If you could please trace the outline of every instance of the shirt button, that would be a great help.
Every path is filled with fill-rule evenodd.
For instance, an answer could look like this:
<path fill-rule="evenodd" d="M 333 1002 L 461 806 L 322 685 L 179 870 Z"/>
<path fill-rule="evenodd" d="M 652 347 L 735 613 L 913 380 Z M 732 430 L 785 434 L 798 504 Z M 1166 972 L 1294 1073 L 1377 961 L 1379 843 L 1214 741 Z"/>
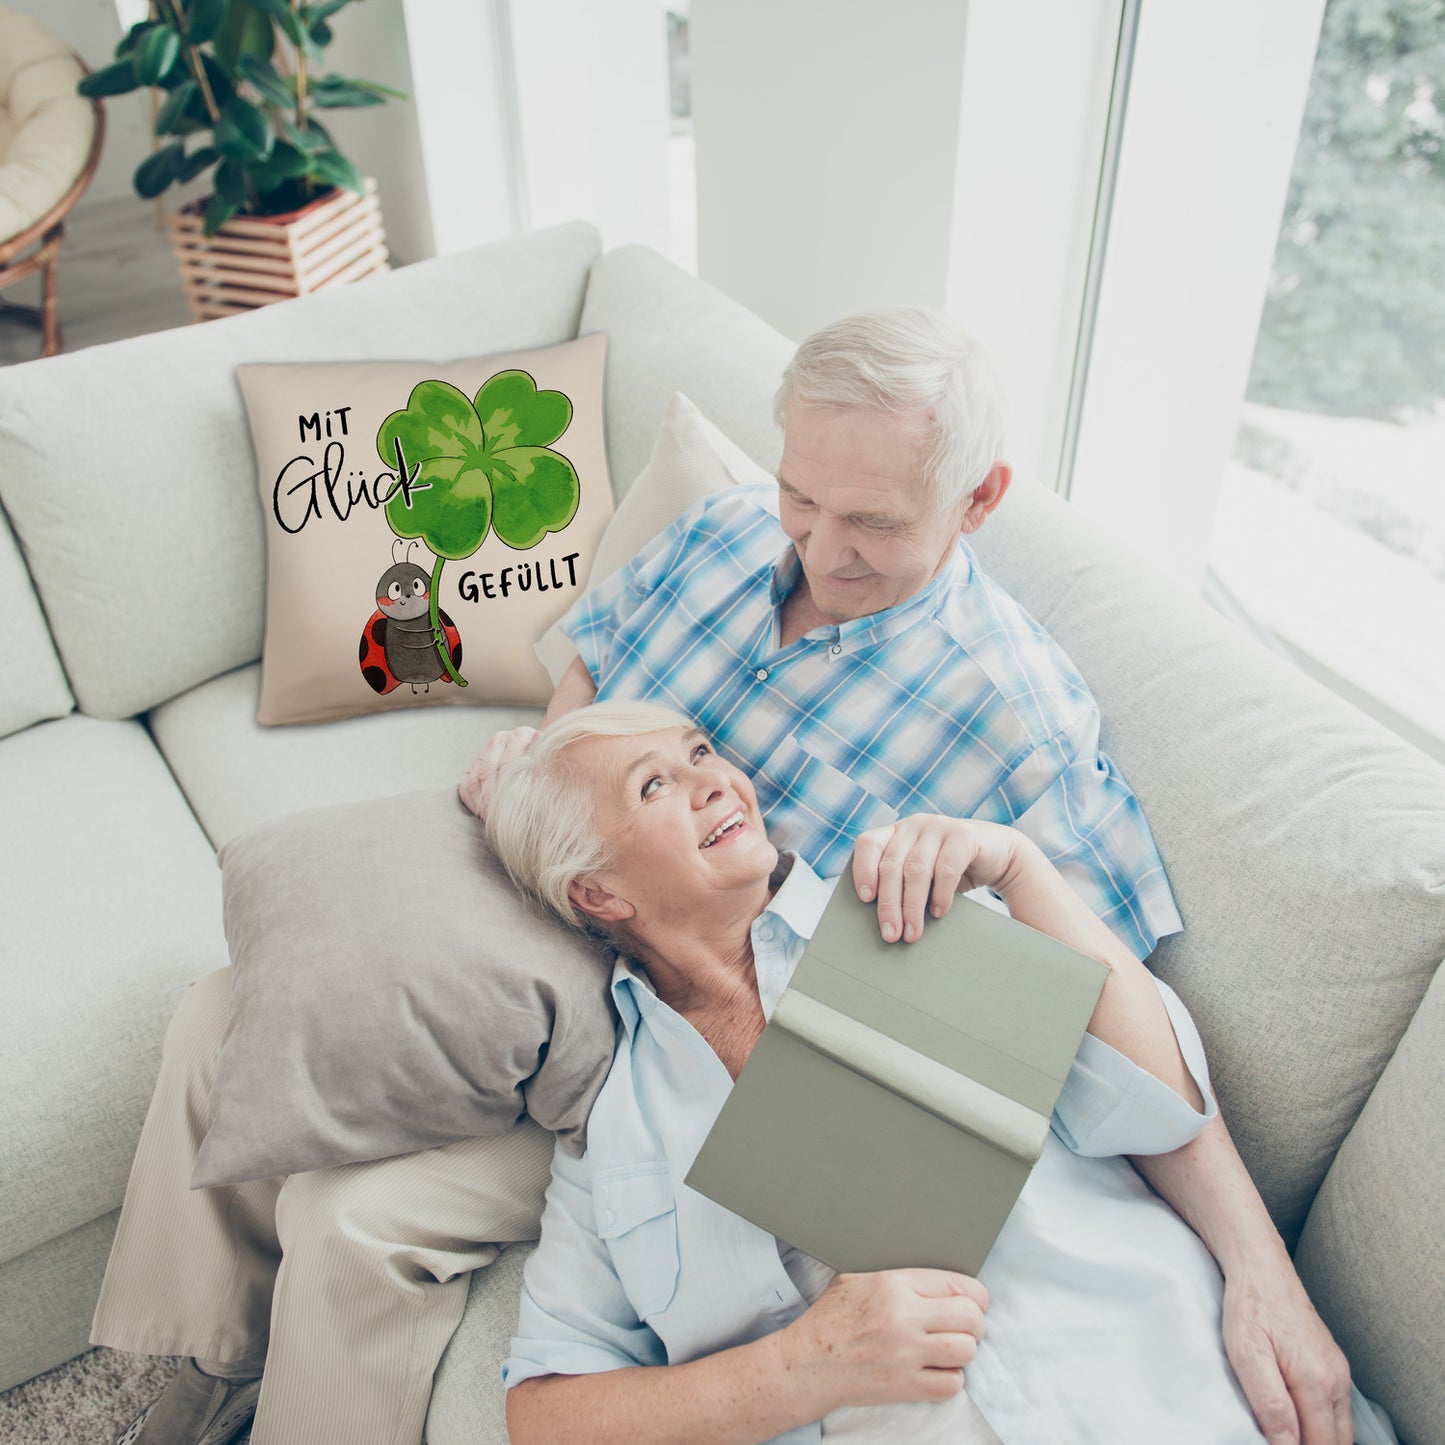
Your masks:
<path fill-rule="evenodd" d="M 766 668 L 759 668 L 755 673 L 756 680 L 763 682 L 768 681 L 769 673 Z"/>
<path fill-rule="evenodd" d="M 834 643 L 830 649 L 831 654 L 835 656 L 841 654 L 842 649 L 840 644 Z"/>

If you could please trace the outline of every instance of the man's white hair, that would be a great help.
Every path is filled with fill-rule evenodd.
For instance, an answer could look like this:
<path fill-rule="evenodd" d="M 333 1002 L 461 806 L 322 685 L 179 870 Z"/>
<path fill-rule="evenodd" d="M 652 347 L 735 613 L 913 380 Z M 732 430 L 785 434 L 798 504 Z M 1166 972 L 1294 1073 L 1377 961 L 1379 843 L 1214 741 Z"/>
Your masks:
<path fill-rule="evenodd" d="M 499 771 L 486 823 L 487 838 L 515 885 L 574 926 L 596 932 L 601 931 L 570 901 L 569 886 L 607 866 L 610 850 L 596 828 L 593 790 L 568 761 L 568 752 L 578 743 L 593 737 L 635 736 L 679 727 L 691 729 L 695 724 L 675 710 L 657 703 L 642 701 L 609 701 L 582 707 L 549 724 L 528 750 Z"/>
<path fill-rule="evenodd" d="M 986 351 L 976 340 L 939 313 L 911 306 L 846 317 L 804 339 L 786 370 L 775 399 L 774 418 L 781 427 L 793 407 L 868 409 L 898 414 L 923 414 L 928 449 L 922 474 L 937 507 L 949 507 L 972 493 L 1003 455 L 1006 412 L 1002 388 Z"/>

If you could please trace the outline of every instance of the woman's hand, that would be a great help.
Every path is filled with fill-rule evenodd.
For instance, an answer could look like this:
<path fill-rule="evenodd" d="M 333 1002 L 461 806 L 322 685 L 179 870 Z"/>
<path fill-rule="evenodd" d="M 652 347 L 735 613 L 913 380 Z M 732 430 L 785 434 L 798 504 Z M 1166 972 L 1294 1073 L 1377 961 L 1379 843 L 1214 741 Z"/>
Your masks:
<path fill-rule="evenodd" d="M 1001 892 L 1008 888 L 1026 850 L 1035 846 L 1015 829 L 996 824 L 921 813 L 861 834 L 854 851 L 853 878 L 859 898 L 868 903 L 876 897 L 882 937 L 887 941 L 915 941 L 921 934 L 926 911 L 939 918 L 948 912 L 956 893 L 977 887 L 991 887 Z"/>
<path fill-rule="evenodd" d="M 909 1401 L 940 1401 L 956 1396 L 963 1388 L 963 1369 L 972 1362 L 985 1332 L 984 1314 L 990 1302 L 986 1288 L 970 1276 L 934 1269 L 915 1268 L 836 1276 L 812 1307 L 780 1333 L 779 1345 L 785 1370 L 817 1386 L 822 1413 L 842 1405 L 860 1406 Z"/>
<path fill-rule="evenodd" d="M 526 751 L 539 735 L 537 728 L 524 726 L 497 734 L 492 737 L 469 767 L 458 787 L 459 796 L 468 809 L 484 822 L 493 800 L 496 775 L 503 765 Z"/>

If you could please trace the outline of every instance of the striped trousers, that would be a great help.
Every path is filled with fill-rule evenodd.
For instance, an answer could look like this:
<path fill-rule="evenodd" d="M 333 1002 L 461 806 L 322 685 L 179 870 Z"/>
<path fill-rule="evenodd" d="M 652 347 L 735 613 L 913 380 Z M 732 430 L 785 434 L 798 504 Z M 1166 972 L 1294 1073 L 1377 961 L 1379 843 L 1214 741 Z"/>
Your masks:
<path fill-rule="evenodd" d="M 207 1124 L 209 1092 L 228 1016 L 231 970 L 226 968 L 190 986 L 167 1032 L 158 1081 L 140 1140 L 92 1328 L 92 1343 L 137 1353 L 185 1355 L 218 1362 L 266 1361 L 252 1445 L 417 1445 L 421 1441 L 434 1371 L 465 1307 L 469 1272 L 493 1261 L 499 1244 L 536 1238 L 550 1167 L 553 1137 L 528 1120 L 501 1137 L 472 1140 L 376 1163 L 351 1165 L 233 1187 L 191 1190 L 190 1177 Z"/>

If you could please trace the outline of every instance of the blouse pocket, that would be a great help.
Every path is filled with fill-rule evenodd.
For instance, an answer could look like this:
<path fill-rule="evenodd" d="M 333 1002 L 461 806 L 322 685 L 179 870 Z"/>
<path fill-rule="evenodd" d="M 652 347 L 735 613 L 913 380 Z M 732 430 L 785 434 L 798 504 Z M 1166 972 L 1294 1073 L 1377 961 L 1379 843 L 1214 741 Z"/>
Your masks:
<path fill-rule="evenodd" d="M 661 1162 L 609 1170 L 594 1179 L 593 1193 L 598 1234 L 606 1243 L 620 1282 L 640 1318 L 646 1320 L 666 1309 L 675 1297 L 679 1274 L 679 1258 L 676 1204 L 668 1164 Z"/>

